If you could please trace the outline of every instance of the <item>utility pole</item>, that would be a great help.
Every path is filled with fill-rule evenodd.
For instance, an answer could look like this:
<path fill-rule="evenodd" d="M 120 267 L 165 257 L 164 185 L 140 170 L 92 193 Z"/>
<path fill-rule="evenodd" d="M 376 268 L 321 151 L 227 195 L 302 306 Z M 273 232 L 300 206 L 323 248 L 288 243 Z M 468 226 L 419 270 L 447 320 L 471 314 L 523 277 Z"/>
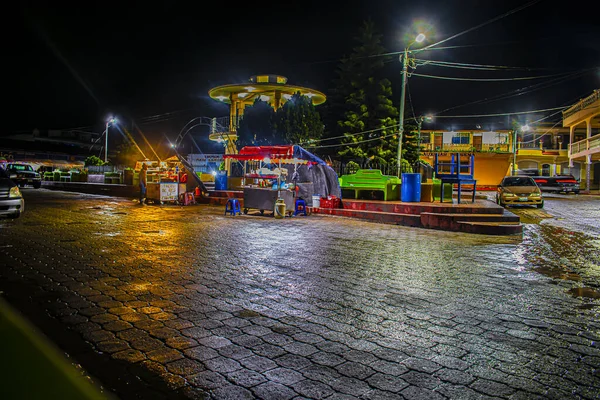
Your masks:
<path fill-rule="evenodd" d="M 408 62 L 408 46 L 402 56 L 401 54 L 403 64 L 402 69 L 401 94 L 399 110 L 399 127 L 398 142 L 397 165 L 397 173 L 398 177 L 401 177 L 401 169 L 402 149 L 402 145 L 404 126 L 405 91 L 406 89 L 407 74 Z"/>

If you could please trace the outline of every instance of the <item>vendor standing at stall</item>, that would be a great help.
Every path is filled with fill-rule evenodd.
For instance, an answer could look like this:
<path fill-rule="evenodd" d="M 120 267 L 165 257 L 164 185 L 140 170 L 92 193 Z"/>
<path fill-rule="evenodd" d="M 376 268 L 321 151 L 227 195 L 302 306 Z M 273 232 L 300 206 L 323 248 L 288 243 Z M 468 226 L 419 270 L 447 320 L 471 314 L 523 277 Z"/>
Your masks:
<path fill-rule="evenodd" d="M 146 198 L 147 176 L 147 169 L 148 167 L 146 163 L 143 163 L 139 175 L 139 177 L 140 199 L 139 197 L 140 204 L 143 204 L 145 198 Z"/>

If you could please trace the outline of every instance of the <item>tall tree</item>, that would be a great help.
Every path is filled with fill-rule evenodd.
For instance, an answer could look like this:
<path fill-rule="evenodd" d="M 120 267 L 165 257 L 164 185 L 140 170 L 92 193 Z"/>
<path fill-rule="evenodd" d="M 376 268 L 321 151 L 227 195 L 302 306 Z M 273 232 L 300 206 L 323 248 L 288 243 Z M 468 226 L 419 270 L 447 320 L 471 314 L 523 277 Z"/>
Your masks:
<path fill-rule="evenodd" d="M 249 145 L 253 146 L 262 145 L 269 145 L 276 144 L 277 140 L 274 125 L 274 109 L 267 103 L 257 99 L 251 106 L 247 106 L 244 111 L 244 115 L 238 127 L 238 138 L 237 143 L 239 148 Z"/>
<path fill-rule="evenodd" d="M 369 20 L 363 24 L 356 39 L 357 44 L 350 55 L 342 60 L 337 70 L 338 76 L 333 94 L 333 102 L 342 102 L 336 106 L 332 105 L 329 110 L 336 109 L 343 110 L 342 118 L 337 121 L 337 132 L 344 136 L 340 143 L 346 144 L 339 147 L 338 156 L 347 159 L 367 159 L 389 163 L 395 162 L 397 147 L 397 118 L 397 110 L 393 105 L 391 84 L 389 80 L 381 77 L 384 59 L 380 54 L 385 53 L 385 49 L 381 43 L 381 35 L 376 33 L 373 22 Z"/>
<path fill-rule="evenodd" d="M 274 118 L 274 125 L 277 136 L 284 144 L 293 144 L 306 143 L 322 137 L 323 133 L 323 124 L 320 116 L 310 98 L 297 92 L 283 106 L 276 111 Z"/>

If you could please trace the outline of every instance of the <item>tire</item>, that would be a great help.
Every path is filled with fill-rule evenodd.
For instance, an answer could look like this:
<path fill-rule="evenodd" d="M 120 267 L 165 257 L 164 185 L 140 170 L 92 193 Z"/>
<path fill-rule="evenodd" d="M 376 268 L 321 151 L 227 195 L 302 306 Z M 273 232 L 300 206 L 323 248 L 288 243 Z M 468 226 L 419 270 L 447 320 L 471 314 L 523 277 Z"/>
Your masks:
<path fill-rule="evenodd" d="M 11 219 L 16 219 L 20 217 L 21 213 L 20 212 L 16 212 L 18 213 L 14 213 L 7 216 Z"/>
<path fill-rule="evenodd" d="M 539 209 L 543 208 L 544 204 L 543 201 L 541 204 L 537 204 L 536 207 Z"/>
<path fill-rule="evenodd" d="M 248 210 L 246 207 L 243 211 L 243 212 L 246 216 L 248 214 Z"/>
<path fill-rule="evenodd" d="M 38 189 L 41 187 L 41 182 L 39 183 L 35 183 L 33 184 L 33 188 Z"/>

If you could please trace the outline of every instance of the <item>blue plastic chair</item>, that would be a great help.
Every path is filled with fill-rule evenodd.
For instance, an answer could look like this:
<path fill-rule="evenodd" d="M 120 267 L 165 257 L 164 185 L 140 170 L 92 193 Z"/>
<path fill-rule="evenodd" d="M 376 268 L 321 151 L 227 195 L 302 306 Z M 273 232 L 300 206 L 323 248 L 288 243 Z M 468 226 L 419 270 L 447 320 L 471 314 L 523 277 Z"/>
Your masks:
<path fill-rule="evenodd" d="M 228 212 L 229 214 L 235 216 L 238 212 L 240 215 L 242 214 L 240 206 L 239 200 L 234 198 L 232 198 L 227 201 L 225 209 L 225 214 L 226 216 Z"/>
<path fill-rule="evenodd" d="M 296 216 L 299 214 L 304 214 L 302 215 L 307 216 L 305 200 L 301 199 L 297 199 L 295 203 L 295 210 L 293 215 Z"/>

